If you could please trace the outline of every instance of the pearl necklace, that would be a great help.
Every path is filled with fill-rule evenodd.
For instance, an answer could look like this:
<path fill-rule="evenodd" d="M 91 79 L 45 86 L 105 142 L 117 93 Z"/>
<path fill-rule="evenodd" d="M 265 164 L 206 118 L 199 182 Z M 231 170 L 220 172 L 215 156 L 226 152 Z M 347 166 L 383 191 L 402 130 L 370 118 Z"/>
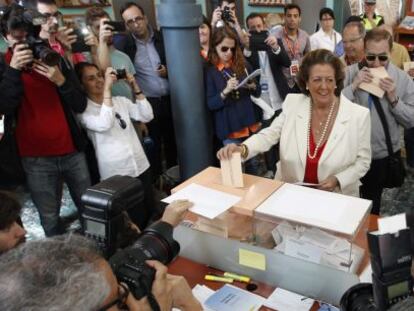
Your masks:
<path fill-rule="evenodd" d="M 323 128 L 322 133 L 315 147 L 314 153 L 312 156 L 310 149 L 310 142 L 312 114 L 312 99 L 310 104 L 309 121 L 308 127 L 307 144 L 307 154 L 310 159 L 314 159 L 315 158 L 322 143 L 325 137 L 329 124 L 330 124 L 334 109 L 335 105 L 335 101 L 332 102 L 328 116 L 328 117 Z"/>

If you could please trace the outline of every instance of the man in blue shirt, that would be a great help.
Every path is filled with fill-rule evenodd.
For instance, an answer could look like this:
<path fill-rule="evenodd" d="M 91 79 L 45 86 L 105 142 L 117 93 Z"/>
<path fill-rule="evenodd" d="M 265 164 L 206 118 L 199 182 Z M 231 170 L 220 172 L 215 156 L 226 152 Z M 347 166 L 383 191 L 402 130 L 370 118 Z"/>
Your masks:
<path fill-rule="evenodd" d="M 148 124 L 149 132 L 155 143 L 155 153 L 154 157 L 149 159 L 156 176 L 162 173 L 161 160 L 161 146 L 163 143 L 165 154 L 167 167 L 171 167 L 177 164 L 177 155 L 169 92 L 165 54 L 161 33 L 149 26 L 147 18 L 142 8 L 137 3 L 129 2 L 121 8 L 120 13 L 126 25 L 128 31 L 128 35 L 115 43 L 115 47 L 128 55 L 134 64 L 137 82 L 144 94 L 151 104 L 154 112 L 154 119 Z"/>

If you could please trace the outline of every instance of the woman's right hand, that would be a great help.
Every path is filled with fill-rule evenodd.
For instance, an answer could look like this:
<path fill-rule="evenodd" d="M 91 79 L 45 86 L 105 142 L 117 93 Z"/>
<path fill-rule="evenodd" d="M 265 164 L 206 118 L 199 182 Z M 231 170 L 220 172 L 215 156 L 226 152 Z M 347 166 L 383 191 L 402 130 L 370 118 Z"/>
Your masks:
<path fill-rule="evenodd" d="M 111 93 L 111 89 L 113 84 L 117 79 L 116 75 L 116 71 L 111 67 L 108 67 L 105 72 L 105 82 L 104 89 L 105 93 Z"/>
<path fill-rule="evenodd" d="M 242 147 L 233 143 L 229 144 L 220 149 L 217 153 L 217 158 L 220 160 L 226 160 L 231 158 L 233 153 L 237 152 L 242 153 L 243 149 Z"/>
<path fill-rule="evenodd" d="M 227 95 L 234 90 L 235 90 L 238 85 L 239 82 L 238 82 L 237 78 L 233 77 L 227 81 L 227 83 L 226 87 L 223 91 L 224 94 Z"/>

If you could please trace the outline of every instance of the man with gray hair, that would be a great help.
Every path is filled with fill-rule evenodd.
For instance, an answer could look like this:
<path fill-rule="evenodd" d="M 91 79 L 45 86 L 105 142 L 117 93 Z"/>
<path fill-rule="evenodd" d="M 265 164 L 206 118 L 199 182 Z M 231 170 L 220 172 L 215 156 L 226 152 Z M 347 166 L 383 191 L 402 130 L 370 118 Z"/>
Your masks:
<path fill-rule="evenodd" d="M 75 310 L 80 311 L 103 310 L 131 310 L 152 310 L 146 297 L 137 301 L 129 291 L 126 285 L 118 282 L 107 261 L 104 260 L 93 242 L 81 236 L 72 234 L 36 241 L 30 241 L 8 252 L 0 257 L 0 309 L 11 311 L 27 311 L 54 310 L 64 311 Z M 167 275 L 167 268 L 157 261 L 147 261 L 147 264 L 156 270 L 155 278 L 152 287 L 152 293 L 159 305 L 161 310 L 170 310 L 174 305 L 182 310 L 201 310 L 201 306 L 191 294 L 191 290 L 185 280 L 181 277 Z"/>

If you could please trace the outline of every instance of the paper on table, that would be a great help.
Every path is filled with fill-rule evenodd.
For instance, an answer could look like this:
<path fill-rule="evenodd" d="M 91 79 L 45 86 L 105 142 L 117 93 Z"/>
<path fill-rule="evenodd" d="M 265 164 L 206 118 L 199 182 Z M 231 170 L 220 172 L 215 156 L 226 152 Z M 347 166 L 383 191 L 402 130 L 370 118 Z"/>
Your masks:
<path fill-rule="evenodd" d="M 239 249 L 239 264 L 242 265 L 252 268 L 265 271 L 266 269 L 266 258 L 264 254 L 247 250 L 245 249 Z"/>
<path fill-rule="evenodd" d="M 393 233 L 394 233 L 402 229 L 403 229 L 407 228 L 406 218 L 405 213 L 401 213 L 403 214 L 400 214 L 388 217 L 380 218 L 378 220 L 378 229 L 380 234 Z"/>
<path fill-rule="evenodd" d="M 275 192 L 264 202 L 255 211 L 269 215 L 279 217 L 289 220 L 302 222 L 324 228 L 334 230 L 341 227 L 341 223 L 343 216 L 347 211 L 347 205 L 344 196 L 327 192 L 285 183 L 284 185 Z"/>
<path fill-rule="evenodd" d="M 213 311 L 205 305 L 206 300 L 212 295 L 216 292 L 215 291 L 204 285 L 197 284 L 192 290 L 192 292 L 195 298 L 200 302 L 202 306 L 204 311 Z"/>
<path fill-rule="evenodd" d="M 162 200 L 162 201 L 166 203 L 170 203 L 176 200 L 182 199 L 186 199 L 190 201 L 194 204 L 190 211 L 199 215 L 212 219 L 218 216 L 229 209 L 239 201 L 241 200 L 241 197 L 232 195 L 193 183 L 180 190 L 168 197 Z"/>
<path fill-rule="evenodd" d="M 231 158 L 227 160 L 220 160 L 222 179 L 223 185 L 234 187 L 243 187 L 244 183 L 243 182 L 243 178 L 241 162 L 241 155 L 238 151 L 237 153 L 233 153 Z"/>
<path fill-rule="evenodd" d="M 261 69 L 258 69 L 256 70 L 250 74 L 243 80 L 237 85 L 236 89 L 237 89 L 245 85 L 249 80 L 253 79 L 259 75 L 261 74 Z"/>
<path fill-rule="evenodd" d="M 369 69 L 371 73 L 374 77 L 371 83 L 367 83 L 363 82 L 359 85 L 359 88 L 368 92 L 369 93 L 374 95 L 380 98 L 382 98 L 385 92 L 386 91 L 382 90 L 379 86 L 379 83 L 380 79 L 385 78 L 389 76 L 385 68 L 383 67 L 378 67 L 376 68 L 369 68 Z"/>
<path fill-rule="evenodd" d="M 314 300 L 280 288 L 277 288 L 267 299 L 264 303 L 264 306 L 280 311 L 307 311 L 313 306 Z"/>
<path fill-rule="evenodd" d="M 206 300 L 205 305 L 209 308 L 216 311 L 254 311 L 258 310 L 264 304 L 265 298 L 234 286 L 227 284 L 218 290 Z"/>

